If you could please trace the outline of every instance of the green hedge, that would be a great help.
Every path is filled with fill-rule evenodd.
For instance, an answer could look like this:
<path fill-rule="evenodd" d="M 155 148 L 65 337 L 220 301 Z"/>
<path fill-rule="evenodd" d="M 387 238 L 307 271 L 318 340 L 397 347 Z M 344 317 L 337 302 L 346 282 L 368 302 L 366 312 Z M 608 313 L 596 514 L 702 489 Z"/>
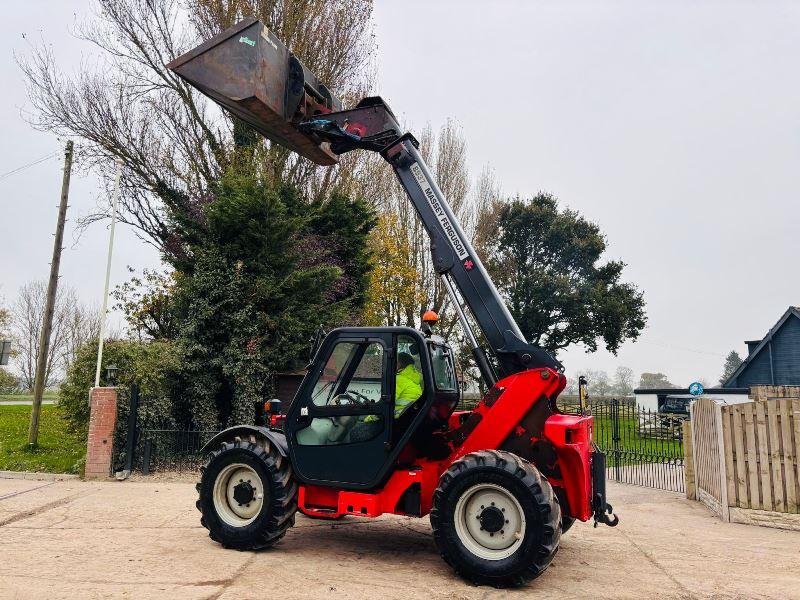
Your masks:
<path fill-rule="evenodd" d="M 177 397 L 180 354 L 173 343 L 162 341 L 141 342 L 126 340 L 110 341 L 105 345 L 101 373 L 100 386 L 108 385 L 105 376 L 107 364 L 117 365 L 117 385 L 121 390 L 118 408 L 118 423 L 124 424 L 127 417 L 127 390 L 134 382 L 139 384 L 141 397 L 147 399 L 140 411 L 140 417 L 151 423 L 173 422 L 181 417 L 173 399 Z M 96 341 L 87 344 L 79 350 L 76 358 L 68 370 L 66 378 L 60 389 L 59 409 L 74 431 L 86 433 L 89 419 L 89 393 L 94 384 L 97 346 Z"/>

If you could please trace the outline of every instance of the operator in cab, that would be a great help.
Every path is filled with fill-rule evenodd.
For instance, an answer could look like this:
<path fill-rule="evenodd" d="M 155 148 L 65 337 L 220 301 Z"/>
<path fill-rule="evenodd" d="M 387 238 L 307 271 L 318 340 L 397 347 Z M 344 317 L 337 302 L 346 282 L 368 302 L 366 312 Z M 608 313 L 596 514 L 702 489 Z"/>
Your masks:
<path fill-rule="evenodd" d="M 423 390 L 423 382 L 422 375 L 416 368 L 412 355 L 405 352 L 398 353 L 395 394 L 394 418 L 397 419 L 422 396 Z"/>
<path fill-rule="evenodd" d="M 396 375 L 395 396 L 393 415 L 395 420 L 399 419 L 423 394 L 423 380 L 422 375 L 416 368 L 414 360 L 411 354 L 404 352 L 398 354 Z M 364 419 L 356 424 L 350 432 L 349 437 L 350 442 L 365 441 L 372 438 L 380 432 L 381 428 L 379 424 L 381 418 L 376 415 L 367 415 Z"/>

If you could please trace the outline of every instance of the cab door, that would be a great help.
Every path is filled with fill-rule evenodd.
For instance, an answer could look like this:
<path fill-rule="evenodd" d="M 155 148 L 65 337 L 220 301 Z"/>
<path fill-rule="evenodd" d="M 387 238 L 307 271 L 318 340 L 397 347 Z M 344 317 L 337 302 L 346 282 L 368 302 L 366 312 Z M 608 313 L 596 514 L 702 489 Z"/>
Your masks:
<path fill-rule="evenodd" d="M 394 379 L 388 376 L 392 353 L 392 334 L 359 334 L 346 332 L 332 333 L 324 342 L 310 371 L 304 380 L 287 416 L 286 427 L 293 467 L 301 479 L 315 483 L 365 487 L 376 479 L 388 456 L 392 419 L 392 396 L 394 389 Z"/>

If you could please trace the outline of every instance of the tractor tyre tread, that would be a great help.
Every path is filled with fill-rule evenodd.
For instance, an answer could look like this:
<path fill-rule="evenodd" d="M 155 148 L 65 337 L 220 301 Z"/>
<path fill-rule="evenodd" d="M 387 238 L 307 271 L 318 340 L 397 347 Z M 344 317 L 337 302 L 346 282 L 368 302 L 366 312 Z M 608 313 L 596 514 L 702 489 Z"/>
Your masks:
<path fill-rule="evenodd" d="M 540 576 L 551 563 L 558 550 L 561 533 L 561 512 L 557 497 L 550 484 L 530 462 L 510 452 L 494 450 L 485 450 L 470 453 L 456 461 L 444 472 L 434 493 L 430 519 L 436 546 L 443 559 L 463 578 L 480 585 L 491 585 L 499 588 L 520 586 Z M 528 506 L 530 526 L 525 535 L 523 545 L 509 558 L 497 561 L 482 559 L 470 553 L 458 538 L 455 529 L 455 505 L 460 494 L 473 485 L 481 482 L 486 477 L 505 482 L 503 486 L 513 494 L 524 508 Z"/>
<path fill-rule="evenodd" d="M 265 440 L 261 443 L 252 437 L 248 440 L 237 439 L 222 442 L 219 448 L 211 452 L 206 463 L 201 469 L 201 480 L 195 485 L 199 495 L 195 506 L 201 513 L 201 525 L 209 531 L 209 538 L 227 548 L 245 551 L 262 549 L 273 545 L 284 537 L 288 529 L 294 525 L 298 490 L 289 461 L 280 455 L 276 447 Z M 243 527 L 235 528 L 222 522 L 216 514 L 213 501 L 213 482 L 206 475 L 215 476 L 220 461 L 228 460 L 229 456 L 239 460 L 251 459 L 264 470 L 261 475 L 268 497 L 261 512 L 253 522 Z"/>

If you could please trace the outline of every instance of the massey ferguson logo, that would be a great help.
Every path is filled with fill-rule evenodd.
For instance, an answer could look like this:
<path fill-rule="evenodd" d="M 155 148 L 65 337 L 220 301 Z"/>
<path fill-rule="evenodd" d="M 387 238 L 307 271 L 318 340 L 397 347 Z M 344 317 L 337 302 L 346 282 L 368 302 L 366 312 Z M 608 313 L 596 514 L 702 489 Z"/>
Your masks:
<path fill-rule="evenodd" d="M 456 230 L 446 214 L 443 206 L 436 196 L 429 181 L 428 181 L 418 163 L 414 163 L 410 168 L 411 171 L 428 201 L 430 207 L 440 224 L 446 236 L 457 255 L 459 260 L 463 261 L 468 258 L 468 253 Z"/>

